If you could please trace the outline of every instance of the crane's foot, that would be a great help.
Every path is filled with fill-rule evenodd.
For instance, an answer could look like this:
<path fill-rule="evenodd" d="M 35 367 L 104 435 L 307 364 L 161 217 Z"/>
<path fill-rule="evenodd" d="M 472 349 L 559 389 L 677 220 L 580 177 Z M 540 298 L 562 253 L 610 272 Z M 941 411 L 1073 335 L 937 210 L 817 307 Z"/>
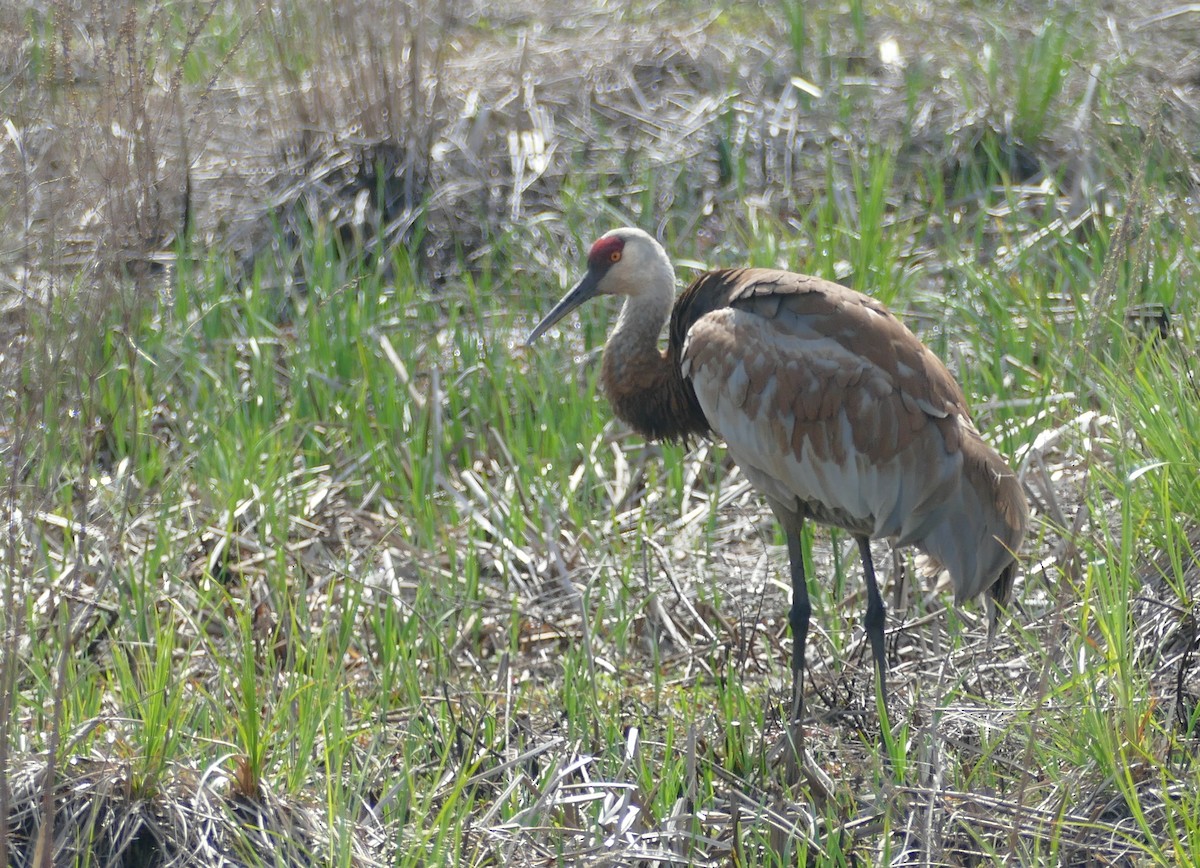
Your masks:
<path fill-rule="evenodd" d="M 768 755 L 771 762 L 781 762 L 783 767 L 783 779 L 786 786 L 793 787 L 800 783 L 802 779 L 808 782 L 810 792 L 816 800 L 822 802 L 830 798 L 833 790 L 833 782 L 816 764 L 805 748 L 803 689 L 803 669 L 797 669 L 794 674 L 792 701 L 787 723 L 784 732 Z"/>
<path fill-rule="evenodd" d="M 800 770 L 803 765 L 804 749 L 803 708 L 803 666 L 798 666 L 793 670 L 792 701 L 784 736 L 785 746 L 785 781 L 790 787 L 800 780 Z"/>
<path fill-rule="evenodd" d="M 791 788 L 801 780 L 801 771 L 804 764 L 804 736 L 802 724 L 798 721 L 793 719 L 787 725 L 772 754 L 782 761 L 784 783 Z"/>
<path fill-rule="evenodd" d="M 796 722 L 790 722 L 782 734 L 768 752 L 768 762 L 773 765 L 781 764 L 783 771 L 783 782 L 790 787 L 798 783 L 801 778 L 801 771 L 804 764 L 803 730 Z"/>
<path fill-rule="evenodd" d="M 811 755 L 805 750 L 803 728 L 799 722 L 793 720 L 767 756 L 771 762 L 782 762 L 783 772 L 783 783 L 790 788 L 794 787 L 802 781 L 806 781 L 810 792 L 816 802 L 823 803 L 831 798 L 833 783 L 829 776 L 815 763 Z"/>

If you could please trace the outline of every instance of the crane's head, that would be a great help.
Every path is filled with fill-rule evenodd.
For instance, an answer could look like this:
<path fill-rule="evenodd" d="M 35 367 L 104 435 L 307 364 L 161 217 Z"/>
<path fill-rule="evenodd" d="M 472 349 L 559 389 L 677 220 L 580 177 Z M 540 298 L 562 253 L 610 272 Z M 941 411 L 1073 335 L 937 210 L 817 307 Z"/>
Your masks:
<path fill-rule="evenodd" d="M 616 295 L 630 297 L 664 293 L 668 310 L 674 293 L 674 273 L 664 249 L 652 236 L 637 228 L 625 227 L 606 232 L 589 249 L 586 275 L 552 309 L 527 337 L 526 344 L 531 344 L 551 327 L 585 302 L 598 295 Z"/>

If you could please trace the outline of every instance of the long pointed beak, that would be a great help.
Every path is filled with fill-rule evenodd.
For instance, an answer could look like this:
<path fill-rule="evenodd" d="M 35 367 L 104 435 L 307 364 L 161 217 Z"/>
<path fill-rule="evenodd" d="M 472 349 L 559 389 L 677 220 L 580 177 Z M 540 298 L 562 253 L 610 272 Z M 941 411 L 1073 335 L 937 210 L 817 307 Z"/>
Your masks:
<path fill-rule="evenodd" d="M 599 284 L 597 277 L 589 270 L 576 286 L 565 295 L 538 324 L 525 340 L 526 345 L 530 345 L 554 325 L 571 312 L 596 295 Z"/>

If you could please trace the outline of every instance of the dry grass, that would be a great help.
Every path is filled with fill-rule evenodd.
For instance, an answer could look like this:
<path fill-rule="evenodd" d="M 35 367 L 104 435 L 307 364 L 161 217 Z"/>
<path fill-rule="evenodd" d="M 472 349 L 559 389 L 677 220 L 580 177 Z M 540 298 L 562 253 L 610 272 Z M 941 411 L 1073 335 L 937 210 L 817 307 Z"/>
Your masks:
<path fill-rule="evenodd" d="M 933 3 L 913 12 L 878 3 L 861 23 L 845 10 L 812 10 L 804 57 L 794 56 L 783 11 L 524 3 L 499 11 L 472 4 L 63 3 L 0 10 L 0 92 L 9 96 L 0 154 L 0 271 L 3 284 L 4 636 L 0 861 L 10 864 L 769 863 L 791 859 L 980 864 L 1007 853 L 1021 863 L 1131 864 L 1185 851 L 1177 819 L 1194 783 L 1196 515 L 1134 541 L 1121 483 L 1155 447 L 1139 440 L 1093 364 L 1125 310 L 1146 302 L 1173 310 L 1170 337 L 1193 340 L 1186 298 L 1134 298 L 1125 275 L 1173 268 L 1182 288 L 1196 263 L 1158 227 L 1194 228 L 1197 59 L 1178 20 L 1129 3 L 1093 19 L 1030 2 L 999 23 L 990 9 Z M 989 646 L 973 612 L 954 612 L 943 588 L 896 587 L 889 632 L 895 750 L 885 768 L 871 692 L 856 565 L 845 540 L 816 537 L 814 563 L 828 582 L 810 644 L 811 746 L 829 785 L 787 792 L 766 769 L 789 679 L 782 559 L 761 503 L 717 448 L 647 448 L 600 421 L 553 457 L 526 453 L 513 421 L 466 408 L 508 388 L 510 415 L 535 414 L 549 387 L 513 342 L 576 257 L 558 248 L 625 221 L 658 227 L 682 257 L 711 262 L 802 263 L 897 299 L 983 396 L 980 421 L 1018 461 L 1038 519 L 1013 624 Z M 420 291 L 298 377 L 314 320 L 371 291 L 389 299 L 417 274 Z M 1096 602 L 1098 573 L 1114 563 L 1138 579 L 1126 673 L 1084 656 L 1115 643 Z M 286 409 L 246 440 L 229 420 L 270 383 Z M 1068 275 L 1047 307 L 986 299 L 994 289 L 1021 294 L 1034 270 Z M 1111 746 L 1066 739 L 1082 695 L 1114 730 Z M 591 406 L 588 378 L 562 384 L 565 358 L 552 364 L 556 398 Z M 227 433 L 249 469 L 224 476 L 209 444 Z M 402 402 L 395 416 L 366 384 L 379 363 Z M 180 732 L 235 709 L 237 726 Z M 1086 263 L 1092 239 L 1110 240 L 1106 262 Z M 203 304 L 172 320 L 194 282 Z M 344 712 L 307 728 L 311 705 Z M 885 64 L 878 49 L 892 38 L 904 61 Z M 946 334 L 956 317 L 987 337 Z M 204 401 L 230 380 L 231 404 Z M 401 635 L 413 658 L 390 663 Z"/>

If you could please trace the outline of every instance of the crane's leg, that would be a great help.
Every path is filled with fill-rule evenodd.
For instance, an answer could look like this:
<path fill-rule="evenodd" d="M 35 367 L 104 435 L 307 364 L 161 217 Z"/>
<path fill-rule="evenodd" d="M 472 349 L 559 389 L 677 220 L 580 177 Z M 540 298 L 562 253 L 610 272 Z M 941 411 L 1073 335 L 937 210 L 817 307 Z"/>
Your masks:
<path fill-rule="evenodd" d="M 866 536 L 856 536 L 861 556 L 868 598 L 868 603 L 864 624 L 871 647 L 881 694 L 884 698 L 885 708 L 888 695 L 886 683 L 886 665 L 884 651 L 885 608 L 877 585 L 870 547 L 870 539 Z"/>
<path fill-rule="evenodd" d="M 803 733 L 803 688 L 806 645 L 811 612 L 804 567 L 800 525 L 794 528 L 788 527 L 786 531 L 792 583 L 792 604 L 789 614 L 789 620 L 793 641 L 792 661 L 793 681 L 793 692 L 790 724 L 797 752 L 801 749 Z"/>

